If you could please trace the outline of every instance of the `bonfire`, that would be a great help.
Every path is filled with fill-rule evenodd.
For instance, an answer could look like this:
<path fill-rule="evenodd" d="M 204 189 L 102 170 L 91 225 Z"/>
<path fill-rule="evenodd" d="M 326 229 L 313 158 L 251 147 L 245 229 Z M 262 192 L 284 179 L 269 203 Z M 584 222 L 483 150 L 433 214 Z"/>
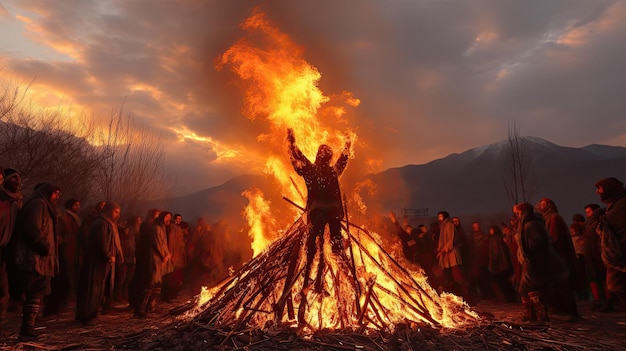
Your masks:
<path fill-rule="evenodd" d="M 317 253 L 315 262 L 320 262 L 319 255 L 324 255 L 323 288 L 320 292 L 311 284 L 305 284 L 304 267 L 306 263 L 306 237 L 308 233 L 305 215 L 296 220 L 281 238 L 207 293 L 198 295 L 195 309 L 185 312 L 184 318 L 211 325 L 217 328 L 239 331 L 251 328 L 296 328 L 303 334 L 324 330 L 347 330 L 360 334 L 378 330 L 393 332 L 396 325 L 404 324 L 442 328 L 459 328 L 469 325 L 476 325 L 480 319 L 459 297 L 445 292 L 440 294 L 431 287 L 422 271 L 409 271 L 379 244 L 375 234 L 346 220 L 343 225 L 345 254 L 332 254 L 329 244 Z M 318 265 L 314 264 L 311 276 L 317 276 Z"/>
<path fill-rule="evenodd" d="M 344 251 L 333 253 L 328 244 L 316 248 L 315 259 L 307 264 L 306 241 L 309 234 L 306 211 L 289 198 L 305 200 L 299 184 L 292 177 L 293 172 L 286 158 L 283 134 L 288 127 L 297 130 L 303 154 L 314 154 L 321 143 L 336 148 L 347 140 L 356 141 L 356 132 L 339 133 L 337 127 L 348 125 L 343 107 L 331 106 L 320 112 L 323 107 L 334 103 L 317 88 L 320 73 L 302 58 L 302 50 L 268 20 L 265 14 L 256 9 L 241 27 L 254 34 L 240 40 L 224 53 L 217 68 L 228 65 L 240 78 L 249 83 L 244 111 L 248 111 L 250 119 L 262 119 L 270 123 L 269 131 L 259 136 L 259 140 L 273 145 L 267 152 L 266 171 L 278 181 L 285 200 L 293 205 L 294 221 L 281 228 L 263 199 L 263 194 L 251 191 L 245 193 L 251 203 L 245 211 L 253 240 L 254 257 L 222 282 L 199 295 L 192 310 L 187 310 L 182 318 L 232 332 L 249 329 L 295 328 L 301 336 L 323 330 L 347 330 L 360 334 L 372 331 L 392 331 L 399 324 L 440 328 L 458 328 L 479 322 L 479 317 L 456 295 L 435 292 L 422 270 L 409 271 L 381 246 L 377 234 L 351 222 L 345 216 L 342 232 Z M 345 104 L 356 106 L 360 102 L 345 91 L 341 96 Z M 330 116 L 336 127 L 322 120 L 322 116 Z M 323 243 L 330 243 L 328 229 Z M 344 207 L 346 214 L 349 205 L 344 196 Z M 255 39 L 266 47 L 254 46 Z M 310 284 L 312 276 L 317 278 L 315 284 Z"/>
<path fill-rule="evenodd" d="M 343 250 L 332 251 L 327 228 L 322 245 L 317 245 L 314 259 L 307 263 L 307 238 L 309 231 L 306 210 L 289 198 L 304 200 L 301 183 L 296 182 L 285 152 L 284 131 L 293 127 L 299 136 L 299 145 L 305 155 L 314 154 L 322 143 L 334 148 L 348 140 L 357 141 L 356 133 L 351 131 L 339 133 L 349 122 L 343 119 L 347 109 L 332 104 L 332 99 L 321 92 L 316 83 L 320 77 L 319 72 L 302 58 L 302 50 L 268 20 L 257 8 L 241 27 L 255 35 L 240 40 L 224 53 L 218 63 L 218 69 L 227 65 L 243 80 L 250 83 L 247 90 L 245 111 L 251 119 L 261 119 L 270 123 L 268 130 L 257 139 L 267 143 L 265 171 L 277 181 L 294 214 L 294 221 L 277 221 L 261 192 L 250 190 L 244 193 L 250 204 L 245 211 L 252 239 L 253 258 L 217 285 L 202 291 L 193 301 L 172 311 L 177 317 L 177 328 L 197 327 L 221 336 L 219 344 L 226 343 L 230 336 L 243 335 L 252 331 L 292 331 L 301 338 L 321 332 L 338 331 L 355 335 L 365 335 L 375 332 L 393 333 L 399 325 L 414 327 L 430 327 L 434 329 L 452 329 L 480 323 L 480 318 L 456 295 L 434 291 L 422 270 L 409 271 L 381 246 L 379 235 L 349 221 L 348 202 L 343 198 L 345 215 L 342 225 Z M 346 91 L 339 95 L 344 106 L 358 106 L 359 101 Z M 252 43 L 258 36 L 266 47 L 260 48 Z M 331 117 L 323 123 L 322 116 Z M 313 285 L 311 277 L 316 277 Z"/>

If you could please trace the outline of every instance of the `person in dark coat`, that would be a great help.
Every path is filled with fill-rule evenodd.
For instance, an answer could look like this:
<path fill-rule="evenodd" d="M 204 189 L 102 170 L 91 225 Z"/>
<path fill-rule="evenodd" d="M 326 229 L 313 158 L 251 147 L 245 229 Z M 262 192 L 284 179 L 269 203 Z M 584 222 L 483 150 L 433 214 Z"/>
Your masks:
<path fill-rule="evenodd" d="M 577 298 L 584 301 L 588 299 L 589 295 L 589 285 L 585 267 L 584 238 L 585 222 L 585 218 L 582 214 L 578 213 L 572 216 L 572 222 L 569 227 L 571 237 L 576 256 L 575 267 L 575 274 L 576 278 L 575 281 L 576 285 L 575 287 Z"/>
<path fill-rule="evenodd" d="M 23 204 L 23 197 L 20 191 L 21 185 L 21 175 L 16 169 L 8 168 L 4 170 L 0 170 L 0 258 L 0 334 L 4 328 L 2 324 L 5 318 L 10 298 L 10 292 L 8 268 L 7 266 L 11 252 L 11 248 L 9 247 L 16 221 L 18 212 L 21 208 Z"/>
<path fill-rule="evenodd" d="M 390 212 L 390 219 L 399 238 L 401 242 L 404 257 L 411 263 L 417 263 L 416 259 L 418 238 L 418 234 L 410 225 L 406 224 L 403 226 L 398 222 L 396 216 L 394 212 Z"/>
<path fill-rule="evenodd" d="M 93 221 L 86 239 L 85 255 L 79 279 L 76 310 L 76 319 L 87 326 L 95 323 L 99 309 L 103 306 L 103 302 L 111 300 L 115 274 L 115 262 L 123 259 L 117 226 L 117 222 L 120 216 L 120 206 L 112 201 L 106 201 L 101 214 Z"/>
<path fill-rule="evenodd" d="M 501 223 L 502 227 L 502 231 L 504 240 L 508 247 L 511 254 L 511 259 L 513 267 L 514 272 L 512 278 L 512 283 L 514 287 L 518 287 L 520 282 L 521 276 L 521 264 L 517 258 L 518 246 L 515 236 L 518 232 L 519 220 L 514 214 L 510 218 L 508 224 L 504 222 Z"/>
<path fill-rule="evenodd" d="M 436 247 L 437 243 L 434 240 L 429 229 L 426 225 L 420 224 L 417 229 L 416 259 L 416 263 L 419 264 L 428 278 L 431 286 L 438 288 L 441 283 L 441 275 L 436 258 Z"/>
<path fill-rule="evenodd" d="M 491 225 L 489 229 L 488 246 L 489 250 L 487 267 L 492 279 L 491 280 L 494 290 L 499 293 L 502 298 L 507 302 L 513 302 L 517 301 L 517 294 L 509 278 L 513 275 L 514 271 L 508 246 L 504 241 L 500 227 L 496 225 Z"/>
<path fill-rule="evenodd" d="M 607 205 L 598 227 L 598 229 L 603 236 L 608 235 L 612 233 L 617 241 L 616 248 L 610 248 L 607 241 L 602 241 L 601 248 L 603 251 L 608 250 L 608 254 L 615 256 L 621 262 L 605 262 L 606 268 L 606 284 L 608 289 L 618 298 L 622 305 L 626 306 L 626 191 L 623 182 L 613 177 L 602 179 L 595 183 L 596 191 L 600 198 L 601 202 Z M 615 249 L 620 252 L 615 252 Z"/>
<path fill-rule="evenodd" d="M 80 208 L 80 201 L 76 199 L 68 199 L 64 205 L 65 209 L 58 223 L 59 253 L 59 273 L 51 281 L 51 295 L 46 298 L 45 306 L 43 316 L 58 314 L 60 309 L 66 305 L 71 297 L 75 296 L 78 273 L 75 268 L 76 266 L 78 247 L 78 238 L 81 221 L 78 215 Z"/>
<path fill-rule="evenodd" d="M 514 205 L 513 211 L 520 221 L 516 238 L 518 242 L 518 259 L 521 263 L 522 269 L 519 292 L 524 310 L 523 321 L 536 321 L 545 322 L 549 321 L 545 298 L 546 293 L 555 285 L 561 284 L 570 277 L 567 268 L 552 246 L 550 236 L 547 231 L 543 218 L 537 214 L 531 204 L 525 202 Z"/>
<path fill-rule="evenodd" d="M 479 221 L 474 221 L 472 224 L 472 231 L 468 239 L 469 244 L 467 250 L 468 250 L 466 263 L 468 275 L 468 283 L 470 288 L 470 292 L 475 298 L 483 300 L 492 298 L 493 296 L 491 277 L 488 266 L 489 264 L 489 254 L 490 246 L 489 235 L 485 234 Z"/>
<path fill-rule="evenodd" d="M 135 272 L 131 280 L 129 287 L 129 305 L 134 311 L 135 316 L 144 317 L 146 313 L 140 313 L 140 309 L 144 298 L 144 291 L 149 284 L 150 280 L 149 274 L 152 256 L 151 254 L 152 242 L 152 228 L 161 211 L 157 209 L 149 209 L 145 218 L 140 225 L 139 234 L 136 241 L 135 259 L 136 263 L 135 268 Z"/>
<path fill-rule="evenodd" d="M 551 305 L 559 312 L 565 313 L 573 319 L 580 318 L 577 307 L 575 291 L 577 277 L 576 274 L 576 256 L 572 240 L 567 223 L 559 214 L 556 204 L 550 198 L 543 198 L 536 204 L 536 210 L 544 217 L 546 228 L 551 238 L 552 245 L 565 264 L 568 270 L 569 278 L 561 285 L 555 286 L 555 290 L 551 294 L 549 301 Z"/>
<path fill-rule="evenodd" d="M 140 241 L 137 245 L 137 266 L 135 276 L 140 276 L 139 282 L 143 284 L 138 287 L 144 288 L 141 303 L 135 307 L 135 316 L 140 317 L 145 317 L 147 313 L 155 310 L 158 301 L 161 293 L 163 275 L 170 272 L 169 263 L 171 259 L 171 255 L 168 248 L 166 228 L 170 223 L 172 216 L 171 212 L 164 211 L 160 213 L 158 217 L 154 222 L 150 231 L 145 231 L 140 234 Z M 141 266 L 142 272 L 138 271 Z"/>
<path fill-rule="evenodd" d="M 24 205 L 17 217 L 13 238 L 14 242 L 15 267 L 20 280 L 20 287 L 25 299 L 22 306 L 23 313 L 19 339 L 25 341 L 37 339 L 38 335 L 35 329 L 35 323 L 43 298 L 50 294 L 50 281 L 53 276 L 58 273 L 58 241 L 56 227 L 61 213 L 57 206 L 60 195 L 60 190 L 58 186 L 46 183 L 40 183 L 35 187 L 33 195 Z"/>
<path fill-rule="evenodd" d="M 347 140 L 343 151 L 335 163 L 331 164 L 333 153 L 331 148 L 327 145 L 320 145 L 314 163 L 309 160 L 295 144 L 295 137 L 292 129 L 289 128 L 287 138 L 289 145 L 289 156 L 296 173 L 303 177 L 307 188 L 307 195 L 306 210 L 311 227 L 307 239 L 307 261 L 304 275 L 306 288 L 309 283 L 309 275 L 316 252 L 322 250 L 323 246 L 325 228 L 328 224 L 330 235 L 331 247 L 334 254 L 344 254 L 343 241 L 341 233 L 341 223 L 344 213 L 339 182 L 339 178 L 345 169 L 349 158 L 351 142 Z M 324 262 L 323 255 L 320 255 L 320 261 L 317 276 L 315 280 L 315 290 L 321 293 L 323 283 L 322 274 L 324 270 Z"/>
<path fill-rule="evenodd" d="M 596 230 L 600 222 L 600 218 L 603 213 L 600 205 L 593 203 L 585 206 L 584 210 L 586 218 L 583 236 L 584 242 L 585 267 L 593 302 L 592 309 L 604 312 L 609 312 L 613 310 L 612 293 L 606 288 L 606 268 L 601 257 L 601 248 L 600 237 Z"/>
<path fill-rule="evenodd" d="M 116 263 L 116 282 L 114 298 L 117 300 L 128 301 L 129 297 L 129 287 L 134 275 L 136 264 L 136 243 L 138 239 L 142 220 L 141 216 L 132 216 L 125 222 L 127 227 L 120 229 L 120 225 L 118 225 L 118 229 L 120 236 L 120 240 L 124 257 L 123 263 Z"/>

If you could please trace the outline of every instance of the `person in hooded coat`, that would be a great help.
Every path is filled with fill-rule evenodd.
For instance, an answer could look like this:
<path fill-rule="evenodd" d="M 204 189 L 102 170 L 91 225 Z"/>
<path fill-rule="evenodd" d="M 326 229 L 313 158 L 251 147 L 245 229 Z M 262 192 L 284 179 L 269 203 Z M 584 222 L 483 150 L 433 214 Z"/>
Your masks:
<path fill-rule="evenodd" d="M 59 266 L 58 249 L 58 242 L 56 228 L 59 217 L 62 215 L 57 203 L 60 196 L 60 190 L 58 186 L 46 183 L 40 183 L 35 188 L 32 196 L 24 205 L 22 209 L 18 214 L 12 239 L 14 250 L 14 261 L 18 276 L 20 289 L 25 297 L 22 307 L 22 325 L 20 330 L 19 339 L 23 341 L 30 341 L 38 338 L 38 334 L 35 330 L 35 323 L 43 298 L 51 293 L 50 281 L 53 276 L 58 273 Z"/>
<path fill-rule="evenodd" d="M 79 277 L 76 310 L 76 320 L 86 325 L 93 325 L 97 316 L 100 307 L 104 308 L 103 302 L 109 302 L 112 297 L 112 289 L 114 288 L 115 262 L 123 259 L 117 226 L 117 221 L 120 216 L 120 206 L 112 201 L 107 201 L 100 215 L 96 217 L 90 227 L 85 244 L 86 253 Z"/>
<path fill-rule="evenodd" d="M 526 202 L 517 204 L 513 208 L 513 212 L 519 219 L 518 232 L 515 237 L 518 243 L 518 249 L 517 256 L 522 268 L 519 291 L 523 307 L 523 320 L 545 322 L 549 321 L 545 298 L 546 293 L 555 286 L 569 278 L 569 273 L 564 263 L 551 244 L 551 240 L 542 217 L 535 212 L 531 204 Z"/>
<path fill-rule="evenodd" d="M 511 282 L 510 278 L 514 272 L 509 249 L 507 245 L 504 241 L 500 227 L 496 225 L 489 226 L 488 248 L 489 246 L 488 263 L 487 268 L 492 277 L 491 281 L 495 291 L 499 293 L 506 302 L 515 302 L 517 299 L 517 294 Z"/>
<path fill-rule="evenodd" d="M 21 175 L 17 170 L 10 168 L 3 170 L 0 169 L 0 265 L 0 336 L 4 329 L 3 322 L 5 319 L 11 293 L 8 268 L 6 264 L 9 264 L 12 248 L 8 245 L 11 240 L 18 212 L 21 208 L 23 204 L 23 197 L 20 191 L 21 185 Z"/>
<path fill-rule="evenodd" d="M 614 293 L 621 303 L 626 307 L 626 190 L 623 183 L 616 178 L 611 177 L 602 179 L 595 183 L 596 191 L 600 198 L 601 202 L 607 205 L 599 225 L 598 229 L 601 235 L 608 235 L 609 232 L 616 236 L 618 242 L 616 248 L 618 252 L 612 252 L 616 256 L 621 256 L 621 264 L 609 263 L 605 262 L 606 266 L 606 283 L 607 289 Z M 604 241 L 601 242 L 601 250 L 614 250 L 614 248 L 608 247 Z"/>
<path fill-rule="evenodd" d="M 550 198 L 542 198 L 536 205 L 536 211 L 543 216 L 546 228 L 550 236 L 553 247 L 566 265 L 570 277 L 561 285 L 555 286 L 555 290 L 551 292 L 550 304 L 558 311 L 566 314 L 575 319 L 580 317 L 576 301 L 575 290 L 577 278 L 576 273 L 576 255 L 568 226 L 566 222 L 558 212 L 556 204 Z"/>
<path fill-rule="evenodd" d="M 43 317 L 59 313 L 61 309 L 67 305 L 71 298 L 75 297 L 78 273 L 75 268 L 77 259 L 79 230 L 81 222 L 78 213 L 80 209 L 80 202 L 76 199 L 70 199 L 65 202 L 63 214 L 59 219 L 57 232 L 59 240 L 59 273 L 51 281 L 51 294 L 46 299 Z"/>
<path fill-rule="evenodd" d="M 585 227 L 583 235 L 584 242 L 585 267 L 593 302 L 592 309 L 602 312 L 611 312 L 613 309 L 613 301 L 612 294 L 606 287 L 606 267 L 601 256 L 601 246 L 600 237 L 596 230 L 604 211 L 597 203 L 590 203 L 583 208 L 586 216 Z"/>
<path fill-rule="evenodd" d="M 139 233 L 136 239 L 135 254 L 135 271 L 133 276 L 129 285 L 129 307 L 134 310 L 134 315 L 138 317 L 145 317 L 145 311 L 140 313 L 143 302 L 145 298 L 144 293 L 150 282 L 150 267 L 152 263 L 152 228 L 156 220 L 162 211 L 158 209 L 149 209 L 145 218 L 140 225 L 139 229 Z"/>

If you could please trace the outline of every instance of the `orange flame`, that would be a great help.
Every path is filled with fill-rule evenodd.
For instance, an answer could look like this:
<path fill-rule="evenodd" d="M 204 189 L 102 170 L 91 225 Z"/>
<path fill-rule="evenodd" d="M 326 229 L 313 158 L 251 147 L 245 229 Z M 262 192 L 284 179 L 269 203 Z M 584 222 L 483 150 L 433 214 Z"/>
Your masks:
<path fill-rule="evenodd" d="M 285 136 L 288 128 L 294 129 L 298 147 L 312 161 L 320 144 L 326 144 L 339 151 L 349 138 L 354 146 L 356 132 L 344 129 L 348 124 L 345 107 L 357 107 L 360 101 L 347 91 L 339 94 L 344 106 L 329 106 L 332 99 L 324 95 L 317 85 L 321 76 L 318 70 L 302 58 L 303 50 L 269 21 L 257 7 L 242 26 L 250 35 L 239 40 L 223 54 L 218 63 L 218 68 L 228 65 L 246 84 L 244 112 L 249 119 L 267 123 L 267 131 L 257 137 L 257 141 L 268 143 L 273 151 L 268 153 L 265 172 L 277 179 L 283 194 L 293 201 L 305 203 L 304 181 L 295 174 L 287 156 Z M 326 257 L 328 274 L 323 275 L 325 287 L 336 294 L 331 298 L 324 298 L 317 292 L 303 288 L 306 277 L 293 280 L 293 291 L 300 291 L 298 295 L 286 294 L 280 290 L 288 284 L 272 275 L 271 293 L 251 296 L 251 303 L 261 298 L 276 299 L 280 296 L 288 296 L 296 306 L 303 301 L 306 305 L 300 321 L 317 328 L 334 328 L 362 323 L 356 320 L 346 320 L 346 316 L 357 316 L 356 309 L 375 303 L 366 301 L 367 292 L 356 298 L 345 293 L 356 290 L 354 284 L 376 296 L 376 303 L 385 314 L 373 316 L 370 309 L 358 319 L 378 320 L 382 324 L 393 324 L 405 320 L 419 321 L 449 327 L 458 327 L 477 320 L 478 316 L 466 306 L 459 297 L 449 294 L 439 294 L 428 285 L 427 278 L 422 272 L 411 272 L 393 267 L 393 262 L 381 248 L 378 238 L 359 238 L 359 248 L 352 256 L 355 272 L 348 272 L 335 260 L 329 244 L 314 254 Z M 271 205 L 259 190 L 253 189 L 243 192 L 250 202 L 244 212 L 249 224 L 255 258 L 253 267 L 265 262 L 274 262 L 276 257 L 266 258 L 279 240 L 295 240 L 294 228 L 290 228 L 292 234 L 286 235 L 279 220 L 273 217 Z M 358 193 L 375 191 L 375 184 L 363 181 L 349 198 L 360 214 L 368 210 Z M 263 327 L 270 317 L 268 313 L 251 314 L 237 306 L 235 320 L 245 315 L 252 319 L 248 323 Z M 224 283 L 224 288 L 228 289 L 245 277 L 248 285 L 245 291 L 253 287 L 260 288 L 249 270 L 242 275 Z M 407 301 L 417 301 L 430 312 L 424 315 L 417 311 L 406 311 Z M 293 323 L 286 313 L 278 323 Z M 394 278 L 393 272 L 404 273 L 404 279 Z M 314 277 L 319 266 L 314 265 L 309 275 Z M 307 225 L 297 219 L 300 230 Z M 301 271 L 303 267 L 293 267 L 295 273 Z M 294 218 L 301 216 L 294 207 Z M 346 273 L 359 281 L 355 284 Z M 305 256 L 306 252 L 299 252 L 299 257 Z M 276 305 L 279 301 L 274 301 L 269 305 Z M 333 120 L 324 120 L 329 115 Z M 304 245 L 297 250 L 304 251 Z M 226 320 L 234 319 L 225 315 Z M 343 314 L 336 311 L 348 311 Z"/>
<path fill-rule="evenodd" d="M 318 113 L 324 104 L 329 102 L 330 98 L 324 95 L 317 85 L 322 74 L 302 58 L 303 50 L 269 21 L 264 13 L 257 8 L 247 20 L 242 24 L 242 28 L 251 34 L 247 37 L 239 40 L 223 54 L 218 64 L 218 69 L 228 64 L 235 73 L 243 80 L 250 83 L 245 93 L 245 104 L 243 111 L 249 119 L 257 120 L 262 119 L 268 123 L 268 130 L 265 134 L 257 136 L 259 141 L 272 143 L 277 154 L 269 155 L 266 163 L 265 172 L 277 179 L 284 195 L 292 200 L 304 202 L 303 195 L 304 183 L 299 177 L 293 178 L 294 173 L 286 155 L 285 138 L 287 128 L 292 128 L 297 138 L 299 147 L 307 157 L 312 158 L 320 144 L 326 144 L 335 149 L 341 149 L 347 137 L 356 140 L 356 134 L 351 131 L 339 131 L 331 127 L 330 122 L 324 123 Z M 276 238 L 266 231 L 255 230 L 251 235 L 254 241 L 253 246 L 255 256 Z M 254 213 L 262 208 L 254 207 L 245 210 L 248 221 L 258 226 L 260 218 L 271 221 L 268 213 Z M 333 123 L 346 125 L 348 121 L 342 120 L 346 109 L 336 106 L 324 106 L 334 118 Z M 357 106 L 361 102 L 349 92 L 342 92 L 339 97 L 347 106 Z M 256 38 L 263 47 L 255 46 L 253 42 Z"/>

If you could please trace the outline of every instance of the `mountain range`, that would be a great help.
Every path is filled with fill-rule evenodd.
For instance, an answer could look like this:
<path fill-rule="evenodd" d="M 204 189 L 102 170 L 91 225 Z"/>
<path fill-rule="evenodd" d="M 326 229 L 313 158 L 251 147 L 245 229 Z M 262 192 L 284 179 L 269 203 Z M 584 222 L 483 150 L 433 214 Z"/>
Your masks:
<path fill-rule="evenodd" d="M 422 209 L 428 212 L 428 216 L 423 218 L 424 222 L 433 218 L 439 210 L 447 210 L 451 215 L 461 217 L 467 225 L 468 221 L 499 216 L 503 220 L 510 216 L 513 201 L 508 198 L 505 187 L 507 154 L 506 149 L 507 139 L 493 144 L 474 148 L 420 165 L 408 165 L 365 176 L 357 183 L 368 182 L 375 190 L 374 195 L 362 194 L 363 201 L 368 207 L 369 216 L 407 209 Z M 533 185 L 529 201 L 534 204 L 543 197 L 551 198 L 556 204 L 561 214 L 569 223 L 574 213 L 583 213 L 584 206 L 589 203 L 600 203 L 593 184 L 599 179 L 612 176 L 626 182 L 626 148 L 617 146 L 591 145 L 580 148 L 564 147 L 536 137 L 522 137 L 521 143 L 531 167 L 530 172 Z M 262 190 L 276 207 L 289 206 L 275 189 L 273 181 L 262 175 L 242 175 L 217 186 L 185 196 L 162 200 L 153 205 L 182 213 L 188 221 L 202 216 L 209 223 L 222 219 L 238 226 L 244 222 L 242 212 L 248 201 L 241 193 L 253 187 Z M 343 184 L 345 193 L 354 186 Z"/>

